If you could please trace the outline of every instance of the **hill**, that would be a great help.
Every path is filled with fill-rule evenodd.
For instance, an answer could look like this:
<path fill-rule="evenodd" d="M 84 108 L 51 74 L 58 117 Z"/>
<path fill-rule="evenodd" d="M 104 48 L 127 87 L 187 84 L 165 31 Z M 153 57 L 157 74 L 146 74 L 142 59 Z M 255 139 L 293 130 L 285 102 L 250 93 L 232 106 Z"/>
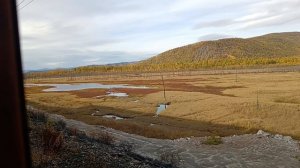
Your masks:
<path fill-rule="evenodd" d="M 300 32 L 287 32 L 285 33 L 274 33 L 256 37 L 243 39 L 241 38 L 230 38 L 211 41 L 204 41 L 184 46 L 169 50 L 151 58 L 143 61 L 105 65 L 95 65 L 85 66 L 67 69 L 53 70 L 45 72 L 32 72 L 26 73 L 26 78 L 45 77 L 75 76 L 82 75 L 82 76 L 110 72 L 118 73 L 123 72 L 158 72 L 179 70 L 193 70 L 205 68 L 224 68 L 237 67 L 241 68 L 250 67 L 265 66 L 270 65 L 274 66 L 281 65 L 300 65 Z"/>
<path fill-rule="evenodd" d="M 177 62 L 187 62 L 203 60 L 212 59 L 220 59 L 229 58 L 246 59 L 244 58 L 252 59 L 260 57 L 275 57 L 300 56 L 300 32 L 288 32 L 286 33 L 274 33 L 256 37 L 243 39 L 241 38 L 231 38 L 223 39 L 212 41 L 204 41 L 173 49 L 169 50 L 147 60 L 144 62 L 151 63 L 156 63 Z"/>

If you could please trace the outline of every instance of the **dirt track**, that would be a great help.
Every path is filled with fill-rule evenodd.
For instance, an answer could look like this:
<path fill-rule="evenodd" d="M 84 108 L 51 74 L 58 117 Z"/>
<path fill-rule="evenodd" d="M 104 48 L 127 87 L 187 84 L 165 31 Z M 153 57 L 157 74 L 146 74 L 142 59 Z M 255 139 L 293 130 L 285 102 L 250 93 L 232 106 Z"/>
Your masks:
<path fill-rule="evenodd" d="M 181 159 L 179 163 L 179 167 L 257 167 L 271 168 L 278 167 L 300 168 L 300 154 L 299 141 L 296 141 L 288 137 L 277 135 L 273 135 L 263 132 L 260 134 L 248 134 L 239 136 L 223 137 L 223 144 L 215 146 L 201 144 L 205 138 L 188 138 L 172 140 L 166 140 L 146 138 L 141 136 L 130 134 L 100 126 L 88 125 L 82 122 L 74 120 L 66 119 L 62 116 L 51 114 L 49 117 L 56 120 L 61 119 L 67 123 L 67 127 L 75 128 L 86 133 L 87 135 L 105 131 L 111 133 L 117 140 L 116 144 L 126 141 L 134 146 L 134 151 L 138 154 L 156 159 L 159 159 L 161 154 L 166 151 L 173 153 L 178 153 Z"/>

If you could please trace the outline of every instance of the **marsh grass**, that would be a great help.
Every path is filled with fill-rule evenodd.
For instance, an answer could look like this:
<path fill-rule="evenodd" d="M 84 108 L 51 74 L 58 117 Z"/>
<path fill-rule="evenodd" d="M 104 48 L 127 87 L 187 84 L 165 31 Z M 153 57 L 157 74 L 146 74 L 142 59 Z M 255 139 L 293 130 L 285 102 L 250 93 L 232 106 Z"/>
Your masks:
<path fill-rule="evenodd" d="M 156 109 L 156 104 L 164 101 L 162 91 L 150 93 L 139 97 L 129 97 L 125 99 L 111 98 L 104 99 L 82 98 L 67 92 L 53 93 L 45 93 L 32 90 L 27 96 L 27 102 L 35 107 L 40 108 L 50 113 L 60 114 L 68 118 L 82 121 L 89 124 L 100 125 L 131 133 L 157 138 L 166 138 L 171 139 L 192 136 L 210 136 L 217 135 L 222 136 L 243 134 L 244 133 L 254 133 L 260 129 L 273 133 L 277 133 L 285 135 L 289 135 L 296 139 L 300 139 L 300 110 L 299 106 L 300 96 L 299 84 L 300 76 L 300 72 L 291 72 L 287 73 L 267 73 L 239 74 L 238 84 L 235 81 L 235 74 L 221 75 L 213 75 L 164 77 L 165 82 L 168 89 L 166 96 L 168 100 L 173 104 L 161 114 L 160 117 L 153 117 Z M 117 80 L 94 80 L 89 79 L 85 81 L 82 79 L 75 80 L 82 82 L 119 83 L 123 83 L 136 85 L 157 86 L 160 84 L 160 76 L 149 78 L 138 77 L 131 80 L 125 77 Z M 110 114 L 124 117 L 126 119 L 119 121 L 104 119 L 100 116 Z M 61 79 L 46 79 L 53 83 L 66 82 Z M 257 108 L 257 90 L 259 87 L 259 108 Z M 96 116 L 91 116 L 95 111 L 100 111 Z"/>
<path fill-rule="evenodd" d="M 211 136 L 207 137 L 205 141 L 204 140 L 203 144 L 210 145 L 218 145 L 223 143 L 222 138 L 219 136 Z"/>
<path fill-rule="evenodd" d="M 300 96 L 296 97 L 281 97 L 275 98 L 274 102 L 283 103 L 299 104 L 300 104 Z"/>
<path fill-rule="evenodd" d="M 34 103 L 33 103 L 36 107 L 48 112 L 63 115 L 67 118 L 78 120 L 82 121 L 88 124 L 95 125 L 100 125 L 123 131 L 129 133 L 136 134 L 151 138 L 170 139 L 175 139 L 183 137 L 198 136 L 209 136 L 215 134 L 226 136 L 234 134 L 241 134 L 253 132 L 253 134 L 257 130 L 246 130 L 242 128 L 234 126 L 219 125 L 207 122 L 180 119 L 165 116 L 157 117 L 153 117 L 153 115 L 146 115 L 131 111 L 128 111 L 128 113 L 136 117 L 132 118 L 123 120 L 115 120 L 102 118 L 101 116 L 91 116 L 89 110 L 102 109 L 102 112 L 105 107 L 94 107 L 72 108 L 67 108 L 46 106 Z M 75 135 L 78 133 L 77 130 L 68 129 L 70 133 Z M 116 114 L 110 111 L 111 114 L 118 115 L 118 113 Z M 114 111 L 121 111 L 118 109 L 114 109 Z M 155 125 L 151 126 L 152 122 Z"/>
<path fill-rule="evenodd" d="M 241 126 L 247 129 L 252 129 L 250 128 L 258 129 L 262 129 L 275 134 L 280 133 L 278 134 L 289 135 L 293 137 L 293 138 L 300 139 L 300 131 L 299 129 L 300 125 L 299 121 L 300 117 L 299 111 L 297 110 L 298 106 L 296 105 L 282 104 L 278 104 L 270 102 L 271 103 L 261 103 L 258 111 L 255 104 L 256 103 L 245 103 L 239 106 L 234 108 L 234 113 L 237 114 L 233 117 L 231 117 L 231 120 L 227 122 L 228 124 L 237 125 Z"/>

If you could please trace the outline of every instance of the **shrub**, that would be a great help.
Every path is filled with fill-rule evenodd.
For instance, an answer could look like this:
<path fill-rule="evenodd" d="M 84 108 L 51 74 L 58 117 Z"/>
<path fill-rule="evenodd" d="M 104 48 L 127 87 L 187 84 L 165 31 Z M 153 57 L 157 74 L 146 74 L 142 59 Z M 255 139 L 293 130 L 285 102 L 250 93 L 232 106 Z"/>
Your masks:
<path fill-rule="evenodd" d="M 222 138 L 219 136 L 210 136 L 208 137 L 207 137 L 205 141 L 204 140 L 203 144 L 210 145 L 218 145 L 222 143 L 223 143 Z"/>
<path fill-rule="evenodd" d="M 108 145 L 112 145 L 114 142 L 114 137 L 107 132 L 102 132 L 100 133 L 92 133 L 89 137 L 93 138 L 92 139 L 97 141 Z"/>
<path fill-rule="evenodd" d="M 106 131 L 105 133 L 101 133 L 99 136 L 100 141 L 101 141 L 106 144 L 109 145 L 113 144 L 114 142 L 114 137 L 108 133 Z"/>
<path fill-rule="evenodd" d="M 67 130 L 68 134 L 71 136 L 77 136 L 78 132 L 77 128 L 70 128 L 68 129 Z"/>
<path fill-rule="evenodd" d="M 28 110 L 27 112 L 29 119 L 30 117 L 33 121 L 46 123 L 48 121 L 48 117 L 46 113 L 45 115 L 45 113 L 31 110 Z"/>
<path fill-rule="evenodd" d="M 46 127 L 50 127 L 49 128 L 51 127 L 52 129 L 55 125 L 56 124 L 55 121 L 51 120 L 48 120 L 46 123 Z"/>
<path fill-rule="evenodd" d="M 65 121 L 61 120 L 58 120 L 55 124 L 55 128 L 60 131 L 61 131 L 65 130 L 66 126 L 66 125 Z"/>
<path fill-rule="evenodd" d="M 51 127 L 45 127 L 42 132 L 42 144 L 44 152 L 45 153 L 50 153 L 59 151 L 62 147 L 64 142 L 64 137 L 62 132 L 57 131 Z"/>

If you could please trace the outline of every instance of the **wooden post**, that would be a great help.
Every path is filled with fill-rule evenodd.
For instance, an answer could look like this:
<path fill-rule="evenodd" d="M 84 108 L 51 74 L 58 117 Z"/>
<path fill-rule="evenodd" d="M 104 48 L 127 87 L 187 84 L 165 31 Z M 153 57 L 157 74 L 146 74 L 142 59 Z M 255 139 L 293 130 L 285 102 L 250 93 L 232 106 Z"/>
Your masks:
<path fill-rule="evenodd" d="M 235 77 L 235 81 L 237 84 L 237 70 L 236 68 Z"/>
<path fill-rule="evenodd" d="M 166 95 L 165 90 L 166 92 L 165 87 L 165 85 L 163 75 L 162 73 L 161 76 L 163 85 L 164 93 L 164 98 L 166 102 L 167 100 L 166 99 Z"/>
<path fill-rule="evenodd" d="M 256 104 L 257 110 L 259 110 L 259 88 L 257 91 L 257 104 L 256 102 L 257 106 Z"/>

